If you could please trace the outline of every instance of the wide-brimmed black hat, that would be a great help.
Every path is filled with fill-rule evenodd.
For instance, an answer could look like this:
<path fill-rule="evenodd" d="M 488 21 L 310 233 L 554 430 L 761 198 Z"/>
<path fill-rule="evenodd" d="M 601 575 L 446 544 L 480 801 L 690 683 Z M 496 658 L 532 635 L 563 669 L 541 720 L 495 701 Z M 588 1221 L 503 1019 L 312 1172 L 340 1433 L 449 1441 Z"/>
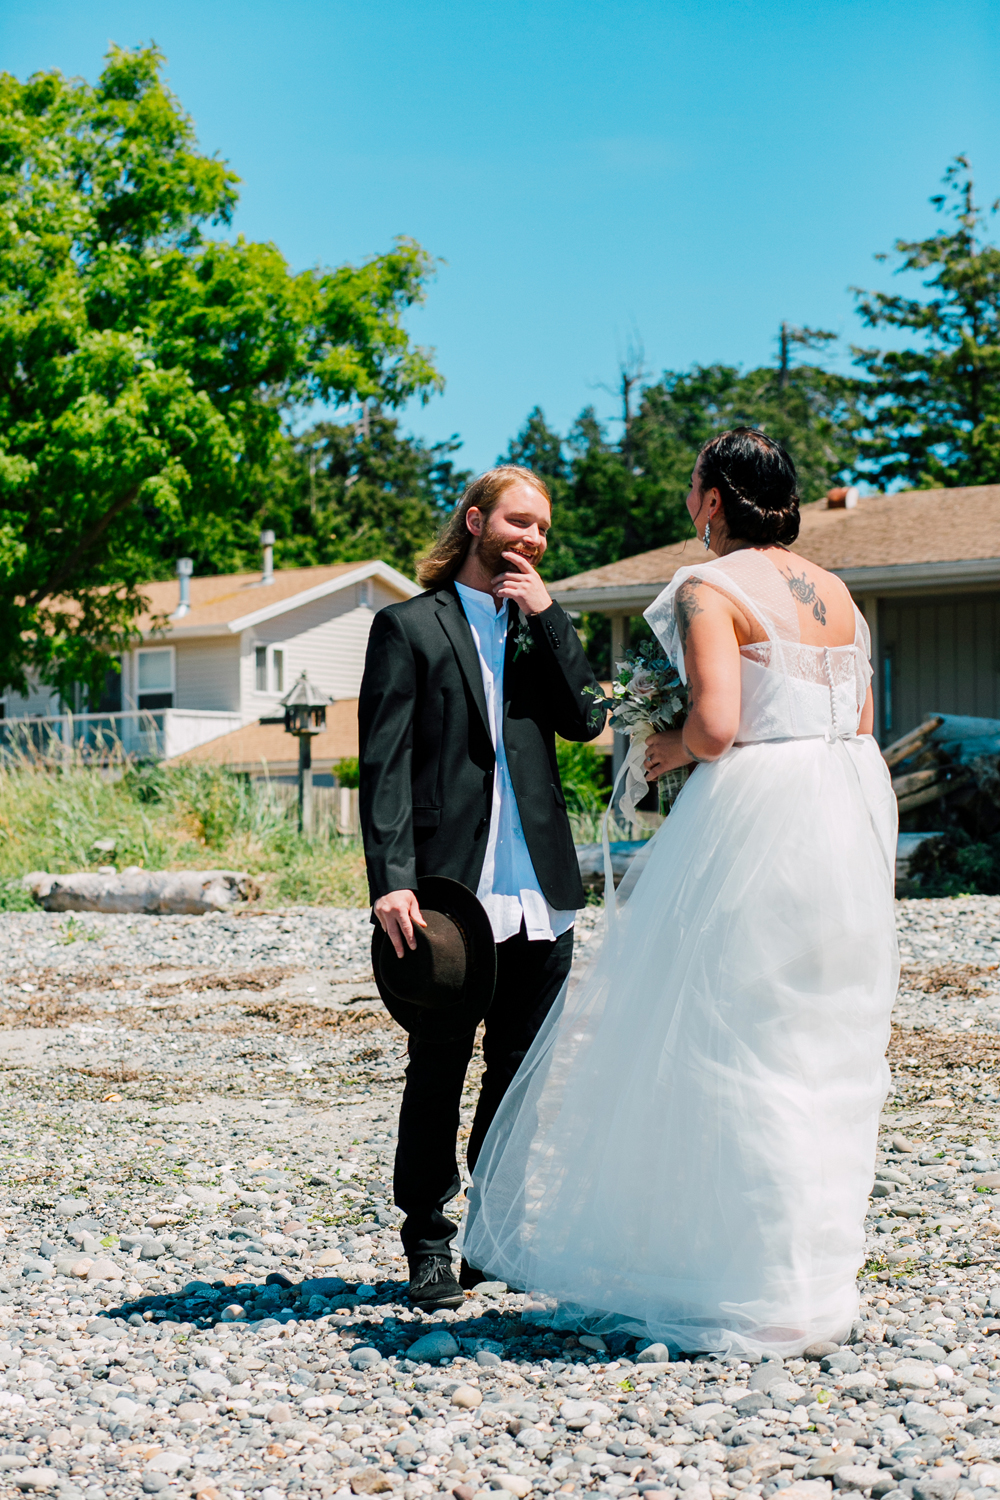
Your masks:
<path fill-rule="evenodd" d="M 474 893 L 460 882 L 443 876 L 425 876 L 418 880 L 417 896 L 426 927 L 414 926 L 416 950 L 404 945 L 403 958 L 399 958 L 382 926 L 375 925 L 372 943 L 372 963 L 375 980 L 385 1006 L 396 1021 L 408 1031 L 432 1034 L 442 1040 L 472 1032 L 487 1012 L 493 997 L 496 979 L 496 948 L 489 917 Z"/>

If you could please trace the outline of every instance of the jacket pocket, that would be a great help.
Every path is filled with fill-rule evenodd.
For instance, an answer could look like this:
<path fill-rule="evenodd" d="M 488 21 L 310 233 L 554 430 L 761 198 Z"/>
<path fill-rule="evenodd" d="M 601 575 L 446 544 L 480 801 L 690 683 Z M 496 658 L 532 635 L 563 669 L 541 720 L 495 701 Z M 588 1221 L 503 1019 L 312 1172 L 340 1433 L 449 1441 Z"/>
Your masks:
<path fill-rule="evenodd" d="M 566 805 L 564 794 L 559 786 L 552 784 L 552 788 L 554 800 L 557 806 L 565 809 Z"/>
<path fill-rule="evenodd" d="M 413 826 L 417 828 L 427 828 L 439 826 L 441 819 L 441 811 L 440 807 L 424 805 L 425 806 L 413 805 L 412 810 L 412 818 Z"/>

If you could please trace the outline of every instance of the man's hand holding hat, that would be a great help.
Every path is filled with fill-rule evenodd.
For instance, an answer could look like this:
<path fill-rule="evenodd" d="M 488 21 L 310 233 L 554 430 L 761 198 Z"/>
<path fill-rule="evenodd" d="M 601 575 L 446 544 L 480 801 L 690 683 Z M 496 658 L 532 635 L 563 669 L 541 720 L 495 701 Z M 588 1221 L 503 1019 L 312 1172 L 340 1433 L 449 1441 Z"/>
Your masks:
<path fill-rule="evenodd" d="M 416 893 L 408 889 L 392 891 L 376 901 L 373 908 L 376 918 L 393 945 L 397 958 L 403 958 L 403 942 L 413 951 L 416 947 L 414 924 L 426 927 Z"/>

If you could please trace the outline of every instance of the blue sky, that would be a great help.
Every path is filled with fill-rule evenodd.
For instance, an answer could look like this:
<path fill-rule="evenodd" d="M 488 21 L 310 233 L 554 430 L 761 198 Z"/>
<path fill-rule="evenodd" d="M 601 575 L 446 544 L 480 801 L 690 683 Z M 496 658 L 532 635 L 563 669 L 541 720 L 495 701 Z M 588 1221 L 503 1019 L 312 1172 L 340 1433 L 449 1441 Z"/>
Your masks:
<path fill-rule="evenodd" d="M 1000 196 L 1000 33 L 995 0 L 701 0 L 600 0 L 477 0 L 473 3 L 317 0 L 6 0 L 0 12 L 1 66 L 21 76 L 50 67 L 95 78 L 109 40 L 128 46 L 155 38 L 168 57 L 170 82 L 197 123 L 202 145 L 225 156 L 244 181 L 236 227 L 250 237 L 274 240 L 295 267 L 360 260 L 405 232 L 447 262 L 410 327 L 418 341 L 435 346 L 448 392 L 405 413 L 410 427 L 433 441 L 457 431 L 465 441 L 459 462 L 476 469 L 491 464 L 536 402 L 561 430 L 588 401 L 610 416 L 617 360 L 637 329 L 651 372 L 717 360 L 754 365 L 770 360 L 781 319 L 836 330 L 847 343 L 865 337 L 852 313 L 849 285 L 888 286 L 892 277 L 871 256 L 935 225 L 928 199 L 955 152 L 970 153 L 983 200 Z"/>

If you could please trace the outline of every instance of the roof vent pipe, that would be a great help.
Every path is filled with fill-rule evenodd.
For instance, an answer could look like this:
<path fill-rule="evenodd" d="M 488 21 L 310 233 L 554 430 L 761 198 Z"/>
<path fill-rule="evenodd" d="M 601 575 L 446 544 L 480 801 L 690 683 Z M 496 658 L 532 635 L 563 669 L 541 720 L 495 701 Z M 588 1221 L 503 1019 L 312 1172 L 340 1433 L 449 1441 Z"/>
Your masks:
<path fill-rule="evenodd" d="M 274 531 L 266 530 L 260 533 L 260 542 L 263 549 L 263 569 L 261 581 L 261 585 L 271 585 L 274 580 L 273 557 L 273 550 L 275 539 Z"/>
<path fill-rule="evenodd" d="M 175 565 L 179 583 L 179 603 L 171 618 L 180 619 L 190 611 L 190 581 L 193 571 L 193 563 L 191 558 L 180 558 Z"/>

